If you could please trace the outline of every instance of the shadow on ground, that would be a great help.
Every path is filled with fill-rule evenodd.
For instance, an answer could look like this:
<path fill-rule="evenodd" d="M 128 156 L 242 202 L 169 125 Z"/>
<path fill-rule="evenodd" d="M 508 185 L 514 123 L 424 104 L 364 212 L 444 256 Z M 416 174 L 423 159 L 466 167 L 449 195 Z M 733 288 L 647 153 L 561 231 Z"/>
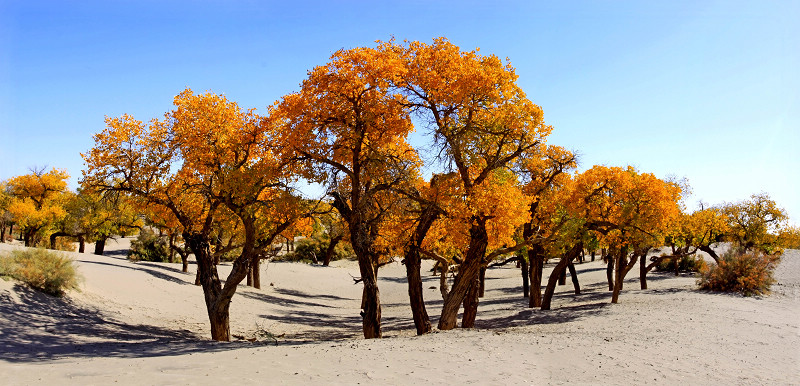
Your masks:
<path fill-rule="evenodd" d="M 27 362 L 44 361 L 66 357 L 115 357 L 132 358 L 165 356 L 237 348 L 238 344 L 223 344 L 209 341 L 188 331 L 172 330 L 157 326 L 120 323 L 103 316 L 98 311 L 84 308 L 67 298 L 52 297 L 17 284 L 13 289 L 14 294 L 0 292 L 0 360 L 12 362 Z"/>

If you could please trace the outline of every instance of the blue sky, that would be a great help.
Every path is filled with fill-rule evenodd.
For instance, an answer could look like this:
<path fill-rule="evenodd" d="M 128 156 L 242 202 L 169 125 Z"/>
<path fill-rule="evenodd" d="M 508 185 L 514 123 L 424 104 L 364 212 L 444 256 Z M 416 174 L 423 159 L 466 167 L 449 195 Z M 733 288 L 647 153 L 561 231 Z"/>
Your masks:
<path fill-rule="evenodd" d="M 72 176 L 71 187 L 75 187 L 84 164 L 79 154 L 92 147 L 92 135 L 104 129 L 103 117 L 130 114 L 141 120 L 159 117 L 171 108 L 172 98 L 186 87 L 222 93 L 242 106 L 260 109 L 296 89 L 310 68 L 323 64 L 334 51 L 389 39 L 427 41 L 443 35 L 459 46 L 510 59 L 529 98 L 543 108 L 546 121 L 555 127 L 549 141 L 579 152 L 583 170 L 595 164 L 632 165 L 661 177 L 687 177 L 694 191 L 687 205 L 694 210 L 697 200 L 712 204 L 743 199 L 754 193 L 767 192 L 799 223 L 800 205 L 800 1 L 552 1 L 403 1 L 292 1 L 0 1 L 0 180 L 27 173 L 28 167 L 48 165 L 66 169 Z"/>

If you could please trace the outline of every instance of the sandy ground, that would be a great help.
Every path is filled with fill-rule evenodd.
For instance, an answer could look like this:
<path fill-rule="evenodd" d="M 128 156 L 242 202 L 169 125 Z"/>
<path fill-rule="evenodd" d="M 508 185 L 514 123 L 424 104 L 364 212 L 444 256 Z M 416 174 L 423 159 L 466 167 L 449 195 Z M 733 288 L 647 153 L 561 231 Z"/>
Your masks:
<path fill-rule="evenodd" d="M 659 273 L 648 274 L 650 290 L 638 290 L 638 268 L 631 271 L 618 304 L 611 304 L 602 262 L 588 262 L 577 266 L 583 294 L 573 295 L 571 283 L 558 288 L 551 312 L 526 308 L 527 299 L 522 297 L 519 271 L 511 265 L 488 270 L 486 296 L 481 300 L 476 329 L 438 332 L 419 337 L 415 336 L 409 308 L 403 266 L 395 263 L 380 269 L 384 340 L 360 339 L 360 285 L 354 285 L 351 276 L 359 276 L 356 263 L 343 261 L 328 267 L 276 262 L 262 265 L 262 290 L 240 286 L 231 308 L 231 333 L 252 338 L 259 329 L 275 334 L 278 343 L 210 342 L 201 288 L 193 286 L 193 264 L 188 275 L 180 272 L 180 264 L 132 263 L 124 258 L 128 240 L 108 244 L 106 256 L 71 253 L 84 279 L 81 292 L 72 292 L 65 298 L 52 298 L 10 281 L 0 280 L 0 383 L 14 385 L 43 384 L 218 384 L 222 382 L 241 384 L 457 384 L 800 384 L 800 251 L 788 250 L 776 272 L 778 282 L 770 296 L 751 298 L 697 291 L 694 277 Z M 425 276 L 426 301 L 434 326 L 442 306 L 437 277 Z M 16 247 L 0 243 L 0 251 Z"/>

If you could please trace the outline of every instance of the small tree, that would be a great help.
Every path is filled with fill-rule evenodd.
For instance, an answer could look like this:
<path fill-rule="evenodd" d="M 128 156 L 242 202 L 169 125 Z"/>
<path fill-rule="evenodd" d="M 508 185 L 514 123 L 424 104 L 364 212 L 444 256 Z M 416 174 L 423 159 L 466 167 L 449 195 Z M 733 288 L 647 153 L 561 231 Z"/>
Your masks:
<path fill-rule="evenodd" d="M 736 244 L 742 251 L 757 250 L 770 254 L 778 252 L 778 234 L 788 218 L 785 211 L 781 208 L 765 193 L 751 195 L 750 200 L 745 200 L 735 203 L 724 204 L 721 211 L 728 217 L 729 229 L 728 238 Z"/>
<path fill-rule="evenodd" d="M 15 177 L 7 181 L 9 192 L 12 197 L 8 210 L 23 235 L 26 246 L 35 246 L 51 227 L 66 215 L 64 208 L 66 188 L 66 180 L 70 177 L 65 171 L 54 168 L 46 173 L 44 168 L 33 168 L 30 174 Z"/>

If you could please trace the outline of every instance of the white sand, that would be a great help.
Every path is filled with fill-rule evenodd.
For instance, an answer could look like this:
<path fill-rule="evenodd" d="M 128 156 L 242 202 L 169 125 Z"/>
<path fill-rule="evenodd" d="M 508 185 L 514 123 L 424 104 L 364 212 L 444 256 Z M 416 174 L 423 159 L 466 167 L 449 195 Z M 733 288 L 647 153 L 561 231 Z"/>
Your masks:
<path fill-rule="evenodd" d="M 488 270 L 486 296 L 481 300 L 476 329 L 441 332 L 415 337 L 407 296 L 404 266 L 396 263 L 380 269 L 384 340 L 362 340 L 359 314 L 361 287 L 350 278 L 359 274 L 355 262 L 335 262 L 331 268 L 289 263 L 273 263 L 262 265 L 262 290 L 240 286 L 231 308 L 231 332 L 251 338 L 260 327 L 278 336 L 279 345 L 240 342 L 224 343 L 210 342 L 201 288 L 193 285 L 195 265 L 190 265 L 190 274 L 180 273 L 180 264 L 132 263 L 123 258 L 127 240 L 108 244 L 108 256 L 71 253 L 85 279 L 81 290 L 59 300 L 0 279 L 0 383 L 13 385 L 44 384 L 303 384 L 312 383 L 355 384 L 471 383 L 478 384 L 800 384 L 800 251 L 788 251 L 776 273 L 778 282 L 771 296 L 750 298 L 697 291 L 693 277 L 651 272 L 648 290 L 638 290 L 638 267 L 631 271 L 618 304 L 611 304 L 602 262 L 577 264 L 583 295 L 573 295 L 571 282 L 558 288 L 551 312 L 525 308 L 528 299 L 522 297 L 520 272 L 511 265 Z M 425 276 L 426 302 L 434 325 L 442 305 L 437 277 Z M 0 243 L 0 251 L 13 247 Z M 229 267 L 220 267 L 223 278 Z"/>

